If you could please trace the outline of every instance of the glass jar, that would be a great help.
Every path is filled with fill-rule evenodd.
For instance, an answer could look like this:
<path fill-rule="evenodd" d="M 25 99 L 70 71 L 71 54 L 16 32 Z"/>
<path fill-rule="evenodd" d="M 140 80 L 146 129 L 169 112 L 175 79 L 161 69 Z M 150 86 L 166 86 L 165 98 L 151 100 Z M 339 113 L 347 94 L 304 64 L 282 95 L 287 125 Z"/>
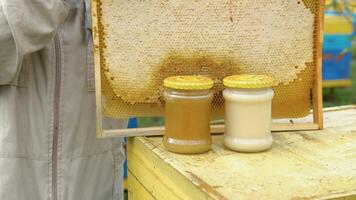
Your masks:
<path fill-rule="evenodd" d="M 207 77 L 199 76 L 177 76 L 173 77 L 170 77 L 164 80 L 165 92 L 164 91 L 165 103 L 165 133 L 163 139 L 163 144 L 167 150 L 177 153 L 191 154 L 196 153 L 202 153 L 209 150 L 212 142 L 210 132 L 211 106 L 213 95 L 211 89 L 213 85 L 213 81 Z"/>
<path fill-rule="evenodd" d="M 266 150 L 271 147 L 272 143 L 271 126 L 271 106 L 274 93 L 271 87 L 273 83 L 273 79 L 270 77 L 262 75 L 235 75 L 224 78 L 223 83 L 227 88 L 222 92 L 225 100 L 225 122 L 224 145 L 229 149 L 242 152 L 257 152 Z"/>

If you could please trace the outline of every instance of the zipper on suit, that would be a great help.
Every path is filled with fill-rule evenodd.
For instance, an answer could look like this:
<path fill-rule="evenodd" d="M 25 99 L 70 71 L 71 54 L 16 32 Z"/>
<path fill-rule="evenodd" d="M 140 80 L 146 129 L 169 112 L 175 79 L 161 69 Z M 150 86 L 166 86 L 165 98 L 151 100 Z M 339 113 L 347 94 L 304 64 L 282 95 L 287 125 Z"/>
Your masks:
<path fill-rule="evenodd" d="M 59 36 L 57 33 L 54 38 L 55 56 L 55 75 L 54 84 L 53 117 L 53 132 L 52 155 L 52 198 L 53 200 L 57 200 L 58 198 L 58 189 L 57 191 L 58 181 L 58 139 L 59 132 L 60 118 L 60 104 L 61 82 L 61 67 L 62 69 L 61 62 L 61 46 Z"/>

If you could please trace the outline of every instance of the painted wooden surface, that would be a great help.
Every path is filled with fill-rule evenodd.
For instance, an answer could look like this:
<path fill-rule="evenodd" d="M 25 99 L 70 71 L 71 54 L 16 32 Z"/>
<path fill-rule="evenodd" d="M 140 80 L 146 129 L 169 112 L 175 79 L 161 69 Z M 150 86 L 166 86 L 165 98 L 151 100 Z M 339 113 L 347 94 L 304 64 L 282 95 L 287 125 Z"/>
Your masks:
<path fill-rule="evenodd" d="M 295 199 L 356 199 L 356 106 L 351 106 L 325 112 L 325 129 L 321 131 L 305 131 L 279 132 L 273 133 L 274 140 L 273 147 L 267 152 L 254 154 L 238 153 L 228 150 L 223 147 L 221 135 L 213 137 L 213 146 L 210 152 L 199 155 L 181 155 L 167 152 L 161 144 L 162 137 L 142 137 L 130 138 L 128 146 L 129 190 L 129 199 L 136 199 L 185 199 Z"/>
<path fill-rule="evenodd" d="M 352 81 L 348 79 L 344 79 L 346 80 L 327 80 L 323 81 L 323 87 L 325 88 L 342 87 L 351 87 L 352 85 Z"/>
<path fill-rule="evenodd" d="M 142 185 L 133 174 L 129 173 L 129 177 L 128 179 L 130 182 L 130 184 L 128 188 L 128 194 L 130 197 L 130 199 L 137 199 L 148 200 L 152 200 L 154 199 L 151 195 Z"/>

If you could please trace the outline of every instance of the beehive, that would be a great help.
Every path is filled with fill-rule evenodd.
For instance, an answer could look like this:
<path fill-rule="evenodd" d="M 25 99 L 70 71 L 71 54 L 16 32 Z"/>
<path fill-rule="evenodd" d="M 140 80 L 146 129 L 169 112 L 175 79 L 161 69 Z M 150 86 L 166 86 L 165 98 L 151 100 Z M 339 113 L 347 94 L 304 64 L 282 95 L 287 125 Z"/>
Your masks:
<path fill-rule="evenodd" d="M 351 85 L 350 76 L 350 71 L 352 56 L 350 51 L 352 44 L 353 25 L 349 18 L 349 16 L 342 13 L 331 11 L 325 12 L 324 29 L 323 54 L 323 67 L 322 74 L 324 83 L 324 87 L 328 86 L 332 87 L 334 81 L 338 81 L 335 83 L 341 83 L 345 86 Z"/>
<path fill-rule="evenodd" d="M 318 84 L 320 77 L 320 59 L 322 8 L 321 1 L 313 0 L 260 0 L 252 2 L 248 0 L 235 1 L 231 0 L 177 0 L 163 1 L 94 0 L 92 6 L 94 42 L 97 73 L 97 94 L 101 97 L 97 99 L 102 115 L 115 118 L 123 118 L 137 116 L 159 116 L 163 114 L 164 102 L 162 95 L 163 88 L 162 83 L 164 78 L 173 75 L 199 74 L 211 77 L 215 82 L 213 108 L 213 114 L 222 116 L 224 109 L 222 93 L 223 88 L 221 80 L 227 75 L 247 73 L 265 74 L 273 77 L 276 81 L 273 87 L 275 94 L 272 111 L 274 118 L 293 118 L 304 117 L 309 113 L 314 92 L 314 100 L 321 97 L 321 91 Z M 320 103 L 316 106 L 320 109 Z"/>

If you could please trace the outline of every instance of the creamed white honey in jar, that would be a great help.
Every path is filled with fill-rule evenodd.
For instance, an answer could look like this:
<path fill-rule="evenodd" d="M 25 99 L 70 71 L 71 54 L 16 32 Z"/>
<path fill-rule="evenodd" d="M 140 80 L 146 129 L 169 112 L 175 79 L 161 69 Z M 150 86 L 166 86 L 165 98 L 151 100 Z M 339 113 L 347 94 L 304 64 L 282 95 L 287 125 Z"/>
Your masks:
<path fill-rule="evenodd" d="M 163 143 L 166 149 L 172 152 L 188 154 L 207 152 L 211 147 L 212 142 L 210 133 L 211 105 L 213 97 L 211 89 L 213 86 L 213 82 L 210 78 L 202 76 L 175 76 L 164 79 L 164 83 L 165 89 L 164 93 L 165 101 L 165 133 L 163 139 Z"/>
<path fill-rule="evenodd" d="M 271 87 L 273 83 L 273 79 L 271 77 L 263 75 L 254 75 L 247 74 L 243 75 L 235 75 L 227 77 L 222 81 L 226 89 L 222 92 L 225 100 L 225 122 L 224 145 L 229 149 L 242 152 L 257 152 L 266 150 L 271 147 L 272 143 L 271 126 L 271 110 L 272 100 L 274 93 Z"/>

